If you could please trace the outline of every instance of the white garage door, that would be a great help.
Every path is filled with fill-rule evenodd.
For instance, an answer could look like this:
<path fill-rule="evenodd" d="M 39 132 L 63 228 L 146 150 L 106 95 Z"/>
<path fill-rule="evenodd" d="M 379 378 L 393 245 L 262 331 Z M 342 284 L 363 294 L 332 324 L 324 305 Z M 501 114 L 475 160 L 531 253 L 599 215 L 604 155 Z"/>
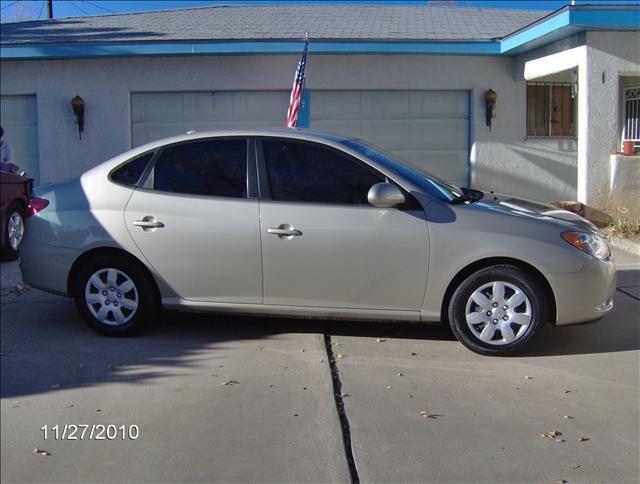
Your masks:
<path fill-rule="evenodd" d="M 468 186 L 469 132 L 469 99 L 467 91 L 312 91 L 310 102 L 311 128 L 364 139 L 383 148 L 410 163 L 425 168 L 430 172 L 460 186 Z"/>
<path fill-rule="evenodd" d="M 151 93 L 131 93 L 132 125 L 132 143 L 134 147 L 165 137 L 184 133 L 190 130 L 230 129 L 239 128 L 284 126 L 289 99 L 289 93 L 285 91 L 233 91 L 227 92 Z"/>
<path fill-rule="evenodd" d="M 0 124 L 4 130 L 3 140 L 11 145 L 14 151 L 15 163 L 21 170 L 26 171 L 37 183 L 39 179 L 39 157 L 36 100 L 36 95 L 1 95 L 0 100 Z"/>

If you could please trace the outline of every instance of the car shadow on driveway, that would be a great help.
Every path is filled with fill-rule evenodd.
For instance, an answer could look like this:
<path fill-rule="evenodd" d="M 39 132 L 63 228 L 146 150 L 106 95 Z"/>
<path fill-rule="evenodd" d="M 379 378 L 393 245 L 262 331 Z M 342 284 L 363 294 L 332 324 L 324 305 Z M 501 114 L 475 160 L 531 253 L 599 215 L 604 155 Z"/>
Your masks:
<path fill-rule="evenodd" d="M 435 345 L 453 342 L 454 338 L 449 330 L 441 327 L 411 323 L 385 323 L 362 321 L 337 321 L 260 317 L 252 317 L 164 312 L 156 323 L 140 336 L 128 338 L 107 338 L 96 334 L 82 323 L 71 301 L 61 298 L 47 302 L 28 302 L 28 298 L 21 296 L 15 301 L 2 307 L 2 333 L 1 397 L 9 398 L 70 388 L 117 382 L 135 383 L 175 375 L 188 375 L 201 371 L 200 363 L 204 359 L 224 358 L 238 349 L 252 351 L 252 346 L 243 343 L 280 337 L 289 334 L 323 334 L 372 338 L 389 338 L 428 341 Z M 528 357 L 632 351 L 640 348 L 638 317 L 639 300 L 618 290 L 615 297 L 616 307 L 609 316 L 594 324 L 553 328 L 547 327 L 541 336 L 523 356 Z"/>

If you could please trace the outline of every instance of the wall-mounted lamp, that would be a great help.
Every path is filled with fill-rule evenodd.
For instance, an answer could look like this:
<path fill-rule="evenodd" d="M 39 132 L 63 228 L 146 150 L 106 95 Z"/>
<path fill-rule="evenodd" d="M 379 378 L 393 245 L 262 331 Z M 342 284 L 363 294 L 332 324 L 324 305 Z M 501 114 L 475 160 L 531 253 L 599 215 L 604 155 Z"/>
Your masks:
<path fill-rule="evenodd" d="M 485 104 L 485 113 L 486 125 L 491 132 L 491 121 L 495 116 L 494 112 L 496 103 L 497 96 L 496 92 L 490 89 L 485 92 L 484 96 Z"/>
<path fill-rule="evenodd" d="M 84 128 L 85 105 L 85 101 L 77 94 L 71 101 L 72 109 L 75 117 L 75 121 L 78 126 L 79 134 L 79 138 L 81 139 Z"/>

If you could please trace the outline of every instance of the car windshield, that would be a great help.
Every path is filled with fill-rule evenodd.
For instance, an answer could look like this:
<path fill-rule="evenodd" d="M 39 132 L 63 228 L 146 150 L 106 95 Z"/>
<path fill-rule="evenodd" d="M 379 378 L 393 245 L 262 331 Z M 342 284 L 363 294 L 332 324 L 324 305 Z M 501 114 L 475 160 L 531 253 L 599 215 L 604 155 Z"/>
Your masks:
<path fill-rule="evenodd" d="M 381 149 L 370 144 L 360 139 L 350 139 L 341 141 L 342 144 L 387 168 L 407 178 L 419 186 L 424 188 L 427 192 L 440 198 L 444 198 L 449 201 L 465 197 L 464 191 L 460 188 L 420 168 L 403 161 L 394 155 L 388 154 Z"/>

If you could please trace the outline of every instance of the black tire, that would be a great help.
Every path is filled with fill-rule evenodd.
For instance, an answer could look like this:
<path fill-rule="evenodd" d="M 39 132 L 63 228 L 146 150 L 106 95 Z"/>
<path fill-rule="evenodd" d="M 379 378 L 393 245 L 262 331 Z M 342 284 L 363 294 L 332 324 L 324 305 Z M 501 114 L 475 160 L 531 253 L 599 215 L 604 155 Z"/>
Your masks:
<path fill-rule="evenodd" d="M 129 336 L 137 333 L 153 320 L 157 314 L 158 304 L 154 283 L 138 262 L 120 255 L 102 255 L 94 258 L 81 267 L 74 280 L 73 294 L 77 308 L 86 323 L 93 329 L 99 333 L 108 336 Z M 93 304 L 88 304 L 85 292 L 89 279 L 97 274 L 102 277 L 100 282 L 105 283 L 104 292 L 99 291 L 95 293 L 96 297 L 102 297 L 106 301 Z M 117 287 L 124 282 L 127 278 L 133 283 L 134 289 L 123 294 L 117 293 Z M 117 283 L 112 287 L 116 290 L 111 292 L 111 286 L 106 279 L 108 275 L 107 269 L 116 269 Z M 110 312 L 105 319 L 111 324 L 104 323 L 94 315 L 90 307 L 99 314 L 100 308 L 109 306 L 106 310 Z M 126 306 L 133 301 L 137 302 L 136 310 L 129 310 Z M 116 322 L 116 310 L 120 316 L 128 319 L 121 323 Z M 91 291 L 95 290 L 97 286 L 91 285 Z M 119 309 L 115 308 L 120 300 Z M 101 296 L 106 291 L 107 295 Z"/>
<path fill-rule="evenodd" d="M 2 259 L 6 261 L 12 261 L 16 259 L 18 255 L 17 246 L 14 250 L 9 240 L 9 223 L 13 215 L 17 215 L 21 218 L 23 230 L 24 230 L 26 217 L 24 207 L 17 202 L 12 202 L 8 207 L 5 213 L 5 218 L 3 230 L 3 242 Z"/>
<path fill-rule="evenodd" d="M 548 302 L 544 291 L 537 279 L 518 267 L 510 265 L 496 265 L 479 270 L 468 277 L 460 284 L 451 297 L 448 308 L 448 316 L 451 328 L 456 338 L 469 349 L 480 354 L 497 356 L 514 354 L 523 350 L 540 334 L 548 316 Z M 504 282 L 509 285 L 505 291 L 505 296 L 513 295 L 511 286 L 515 286 L 523 292 L 528 299 L 530 319 L 528 326 L 524 327 L 510 322 L 510 318 L 505 311 L 487 317 L 488 321 L 473 326 L 476 332 L 480 332 L 487 325 L 497 325 L 488 329 L 493 331 L 493 343 L 483 341 L 475 334 L 467 323 L 466 314 L 468 301 L 473 310 L 479 310 L 480 306 L 473 302 L 469 302 L 473 293 L 484 286 L 497 281 Z M 515 341 L 499 344 L 505 339 L 500 330 L 503 317 L 509 322 L 505 330 L 513 329 L 516 337 Z M 515 308 L 511 308 L 511 312 L 522 312 L 527 303 L 522 303 Z M 489 286 L 486 290 L 491 302 L 493 288 Z M 494 308 L 492 302 L 490 311 L 499 311 L 506 306 Z M 486 313 L 483 310 L 480 314 L 484 317 Z"/>

